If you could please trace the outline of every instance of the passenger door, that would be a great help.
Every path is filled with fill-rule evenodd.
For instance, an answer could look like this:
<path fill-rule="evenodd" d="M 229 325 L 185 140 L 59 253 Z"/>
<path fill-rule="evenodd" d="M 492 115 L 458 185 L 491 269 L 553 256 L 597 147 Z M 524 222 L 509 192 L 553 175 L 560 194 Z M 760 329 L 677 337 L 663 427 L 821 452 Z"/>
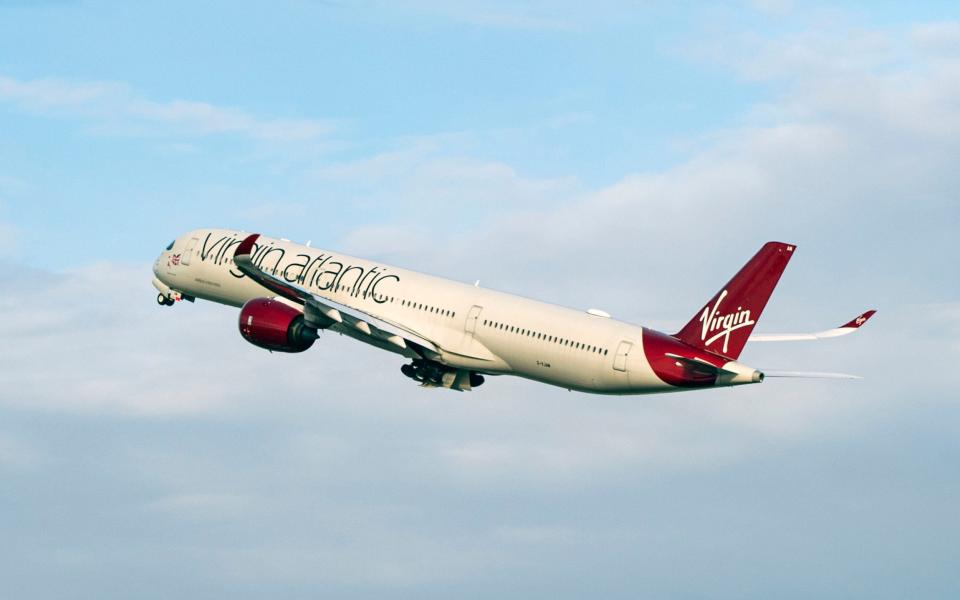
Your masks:
<path fill-rule="evenodd" d="M 199 241 L 199 238 L 191 238 L 186 247 L 181 258 L 181 264 L 187 266 L 191 264 L 192 257 L 196 246 Z"/>
<path fill-rule="evenodd" d="M 614 358 L 613 369 L 622 372 L 627 372 L 627 367 L 629 355 L 633 348 L 634 344 L 628 341 L 621 341 L 618 347 Z"/>
<path fill-rule="evenodd" d="M 482 311 L 482 307 L 477 305 L 473 305 L 468 313 L 465 325 L 465 332 L 472 335 L 476 333 L 479 317 Z"/>

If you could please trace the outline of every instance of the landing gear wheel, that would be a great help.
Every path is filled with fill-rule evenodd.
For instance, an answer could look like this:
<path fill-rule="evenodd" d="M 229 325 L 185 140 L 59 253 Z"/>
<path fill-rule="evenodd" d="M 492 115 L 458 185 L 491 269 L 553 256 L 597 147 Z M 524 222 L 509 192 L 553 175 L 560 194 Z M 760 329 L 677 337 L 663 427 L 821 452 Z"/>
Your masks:
<path fill-rule="evenodd" d="M 172 306 L 174 303 L 174 301 L 163 294 L 158 294 L 157 299 L 157 303 L 162 306 Z"/>

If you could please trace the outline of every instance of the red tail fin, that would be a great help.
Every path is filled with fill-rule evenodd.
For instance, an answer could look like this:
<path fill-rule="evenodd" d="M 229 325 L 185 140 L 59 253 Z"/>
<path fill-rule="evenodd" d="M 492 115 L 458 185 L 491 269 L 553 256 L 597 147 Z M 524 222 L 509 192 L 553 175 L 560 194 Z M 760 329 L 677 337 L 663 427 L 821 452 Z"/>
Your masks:
<path fill-rule="evenodd" d="M 777 242 L 768 242 L 757 253 L 693 318 L 675 337 L 689 345 L 716 353 L 733 360 L 739 356 L 795 249 L 794 245 Z"/>

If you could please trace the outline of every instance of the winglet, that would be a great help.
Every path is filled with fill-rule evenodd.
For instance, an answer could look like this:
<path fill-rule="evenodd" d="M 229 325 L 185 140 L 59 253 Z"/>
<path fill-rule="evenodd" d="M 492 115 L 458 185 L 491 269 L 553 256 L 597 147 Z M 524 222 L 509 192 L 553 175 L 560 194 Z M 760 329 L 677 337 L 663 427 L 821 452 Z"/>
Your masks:
<path fill-rule="evenodd" d="M 872 309 L 865 312 L 849 322 L 839 327 L 842 328 L 853 328 L 855 329 L 860 327 L 868 321 L 877 311 Z"/>
<path fill-rule="evenodd" d="M 306 303 L 309 293 L 281 279 L 271 277 L 253 262 L 252 254 L 254 246 L 261 234 L 250 234 L 237 247 L 234 253 L 234 261 L 237 267 L 242 273 L 268 290 L 288 299 L 302 304 Z"/>
<path fill-rule="evenodd" d="M 256 241 L 259 239 L 260 235 L 255 233 L 248 236 L 244 239 L 236 249 L 234 255 L 234 259 L 244 256 L 250 256 Z"/>

